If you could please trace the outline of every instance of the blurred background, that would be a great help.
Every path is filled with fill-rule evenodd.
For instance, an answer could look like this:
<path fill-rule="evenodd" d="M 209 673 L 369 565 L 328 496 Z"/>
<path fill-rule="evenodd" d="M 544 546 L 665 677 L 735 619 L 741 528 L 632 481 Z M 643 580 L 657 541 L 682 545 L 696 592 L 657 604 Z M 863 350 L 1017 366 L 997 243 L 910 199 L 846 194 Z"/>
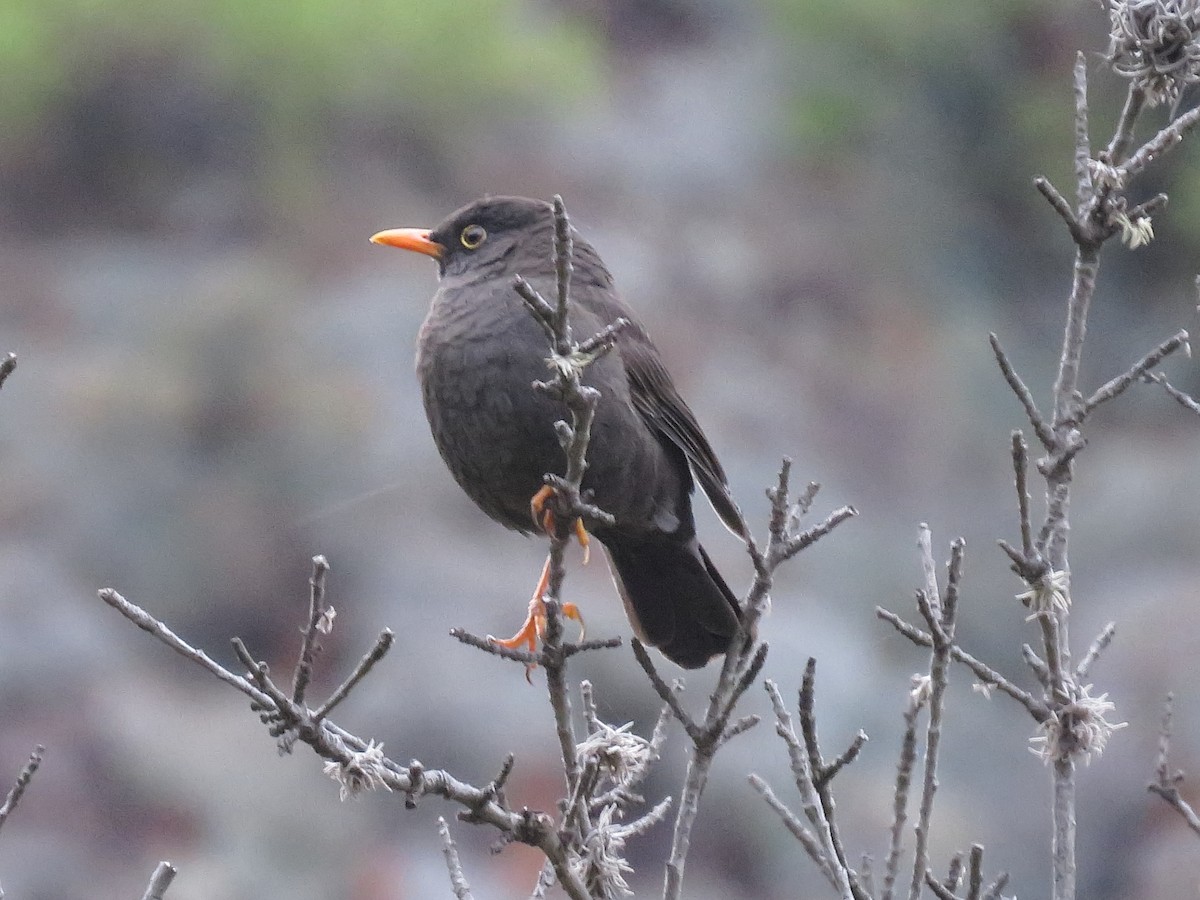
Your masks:
<path fill-rule="evenodd" d="M 1103 65 L 1108 18 L 1097 3 L 756 0 L 472 0 L 468 3 L 0 0 L 0 346 L 21 360 L 0 395 L 0 783 L 15 775 L 35 742 L 47 744 L 46 762 L 0 841 L 0 879 L 10 897 L 137 897 L 159 858 L 181 867 L 171 898 L 417 898 L 449 896 L 435 820 L 456 810 L 432 797 L 411 812 L 389 795 L 344 803 L 305 748 L 282 760 L 244 699 L 121 620 L 94 592 L 110 585 L 230 666 L 233 634 L 285 673 L 295 657 L 313 553 L 327 554 L 338 628 L 327 639 L 315 695 L 337 684 L 383 626 L 399 632 L 398 646 L 336 717 L 402 762 L 413 758 L 482 784 L 514 750 L 513 804 L 547 808 L 559 789 L 552 724 L 539 677 L 450 640 L 449 627 L 502 634 L 519 621 L 544 549 L 485 520 L 449 479 L 428 436 L 412 365 L 412 346 L 437 274 L 428 260 L 367 245 L 381 227 L 433 224 L 481 193 L 560 194 L 644 320 L 730 471 L 736 493 L 760 535 L 780 456 L 794 456 L 796 480 L 823 484 L 814 516 L 851 502 L 862 515 L 804 554 L 783 573 L 763 633 L 773 649 L 765 673 L 793 694 L 808 656 L 817 656 L 819 725 L 831 757 L 863 727 L 872 740 L 838 783 L 839 812 L 849 852 L 885 856 L 894 768 L 909 677 L 927 657 L 874 618 L 877 603 L 913 615 L 917 523 L 930 522 L 940 558 L 958 534 L 969 547 L 959 635 L 965 647 L 1032 690 L 1019 645 L 1037 639 L 995 538 L 1017 538 L 1008 434 L 1025 423 L 986 346 L 992 330 L 1048 407 L 1073 253 L 1062 225 L 1030 185 L 1035 173 L 1070 187 L 1072 61 L 1087 51 L 1096 142 L 1107 140 L 1125 85 Z M 1080 777 L 1080 895 L 1098 899 L 1194 896 L 1200 875 L 1195 835 L 1148 793 L 1163 694 L 1178 693 L 1174 763 L 1200 776 L 1200 429 L 1162 390 L 1140 385 L 1096 415 L 1077 470 L 1072 547 L 1076 652 L 1111 618 L 1118 637 L 1092 674 L 1128 726 Z M 988 872 L 1011 871 L 1010 895 L 1046 894 L 1050 772 L 1027 749 L 1032 723 L 1013 703 L 972 692 L 966 670 L 953 670 L 933 839 L 936 860 L 982 841 Z M 1149 248 L 1107 247 L 1086 353 L 1083 383 L 1092 389 L 1179 328 L 1196 328 L 1200 155 L 1193 144 L 1155 168 L 1134 199 L 1171 189 Z M 822 896 L 822 881 L 744 778 L 758 771 L 791 803 L 785 751 L 768 724 L 736 740 L 719 758 L 686 871 L 689 898 Z M 595 681 L 603 718 L 648 732 L 658 706 L 626 647 L 580 659 L 576 672 Z M 527 897 L 539 860 L 524 847 L 489 856 L 490 831 L 454 825 L 477 897 Z M 629 633 L 600 560 L 567 582 L 595 637 Z M 750 582 L 746 554 L 705 507 L 699 525 L 708 549 L 735 588 Z M 630 846 L 639 896 L 658 893 L 668 825 Z M 646 796 L 679 794 L 686 749 L 676 729 Z M 1200 371 L 1181 356 L 1165 368 L 1179 388 L 1200 391 Z M 691 705 L 701 706 L 714 672 L 688 673 Z M 765 696 L 752 690 L 743 711 L 768 712 Z"/>

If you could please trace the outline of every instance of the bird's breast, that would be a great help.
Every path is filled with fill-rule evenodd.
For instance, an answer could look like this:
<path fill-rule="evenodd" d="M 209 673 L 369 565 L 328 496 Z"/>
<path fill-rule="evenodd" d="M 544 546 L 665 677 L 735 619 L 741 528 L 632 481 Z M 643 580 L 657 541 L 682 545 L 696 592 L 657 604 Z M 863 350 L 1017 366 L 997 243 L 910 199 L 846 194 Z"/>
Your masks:
<path fill-rule="evenodd" d="M 553 431 L 553 422 L 563 414 L 554 402 L 533 390 L 532 382 L 550 376 L 545 360 L 550 351 L 543 331 L 519 305 L 491 295 L 467 308 L 459 298 L 442 291 L 435 300 L 418 338 L 417 367 L 425 408 L 435 442 L 454 478 L 487 514 L 512 528 L 530 530 L 529 501 L 547 471 L 561 471 L 563 458 Z"/>
<path fill-rule="evenodd" d="M 457 291 L 442 285 L 418 338 L 417 369 L 427 415 L 436 445 L 457 483 L 488 515 L 511 528 L 528 531 L 533 527 L 528 503 L 548 472 L 563 473 L 566 461 L 554 429 L 554 422 L 570 416 L 562 403 L 532 389 L 533 382 L 551 377 L 547 361 L 551 351 L 547 337 L 505 282 L 504 293 L 473 288 Z M 658 516 L 679 520 L 678 502 L 686 502 L 686 464 L 678 452 L 672 457 L 633 407 L 623 362 L 618 351 L 595 360 L 584 372 L 583 380 L 602 393 L 593 424 L 584 488 L 593 488 L 599 505 L 629 525 L 672 531 Z M 579 337 L 588 337 L 606 324 L 579 303 L 573 309 L 573 327 Z"/>

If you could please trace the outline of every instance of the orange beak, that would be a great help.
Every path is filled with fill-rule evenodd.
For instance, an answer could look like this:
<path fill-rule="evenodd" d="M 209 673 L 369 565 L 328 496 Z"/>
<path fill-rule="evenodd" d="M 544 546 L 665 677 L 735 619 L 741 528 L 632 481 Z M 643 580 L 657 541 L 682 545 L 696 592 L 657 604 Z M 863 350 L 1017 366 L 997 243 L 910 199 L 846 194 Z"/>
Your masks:
<path fill-rule="evenodd" d="M 372 236 L 369 240 L 373 243 L 391 246 L 424 254 L 439 260 L 443 257 L 445 250 L 444 246 L 430 239 L 431 231 L 427 229 L 413 228 L 400 228 L 381 231 Z"/>

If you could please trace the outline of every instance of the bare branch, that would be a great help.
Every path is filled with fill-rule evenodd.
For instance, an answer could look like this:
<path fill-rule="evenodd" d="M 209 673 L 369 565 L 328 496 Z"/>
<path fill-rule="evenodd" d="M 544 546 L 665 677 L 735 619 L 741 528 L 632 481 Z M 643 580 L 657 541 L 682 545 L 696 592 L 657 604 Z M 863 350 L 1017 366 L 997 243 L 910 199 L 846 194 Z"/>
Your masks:
<path fill-rule="evenodd" d="M 683 708 L 676 691 L 667 685 L 659 674 L 643 644 L 635 637 L 631 643 L 636 660 L 646 673 L 656 691 L 675 717 L 680 723 L 693 741 L 699 740 L 700 732 L 691 716 Z"/>
<path fill-rule="evenodd" d="M 1184 136 L 1194 128 L 1200 120 L 1200 106 L 1190 110 L 1172 121 L 1138 149 L 1120 168 L 1122 179 L 1126 183 L 1141 172 L 1152 162 L 1181 143 Z"/>
<path fill-rule="evenodd" d="M 1094 663 L 1111 642 L 1116 633 L 1116 622 L 1109 622 L 1093 641 L 1085 655 L 1076 668 L 1076 676 L 1081 680 L 1085 679 Z"/>
<path fill-rule="evenodd" d="M 1105 152 L 1107 163 L 1116 166 L 1121 165 L 1132 143 L 1134 126 L 1137 118 L 1144 106 L 1146 97 L 1145 92 L 1141 87 L 1131 82 L 1129 86 L 1122 112 L 1113 136 Z"/>
<path fill-rule="evenodd" d="M 958 587 L 961 578 L 964 543 L 961 537 L 951 542 L 951 555 L 943 604 L 940 611 L 927 602 L 922 603 L 923 592 L 918 592 L 919 605 L 930 629 L 933 644 L 929 671 L 930 675 L 929 717 L 926 728 L 924 780 L 917 822 L 915 826 L 916 843 L 913 876 L 910 883 L 909 898 L 915 900 L 920 894 L 922 875 L 927 871 L 929 832 L 937 783 L 936 771 L 940 745 L 942 716 L 945 692 L 948 684 L 948 664 L 951 657 L 956 620 Z"/>
<path fill-rule="evenodd" d="M 998 364 L 1006 381 L 1024 408 L 1027 416 L 1040 441 L 1047 451 L 1053 451 L 1057 445 L 1057 441 L 1052 430 L 1038 409 L 1031 393 L 1011 364 L 995 333 L 989 333 L 989 341 Z"/>
<path fill-rule="evenodd" d="M 899 866 L 903 845 L 904 826 L 907 820 L 907 807 L 912 775 L 916 760 L 916 727 L 919 713 L 927 701 L 929 692 L 923 690 L 923 681 L 909 693 L 909 700 L 904 716 L 905 728 L 898 760 L 896 782 L 893 800 L 893 819 L 890 831 L 891 840 L 885 867 L 882 900 L 892 900 L 895 883 L 899 873 Z"/>
<path fill-rule="evenodd" d="M 844 900 L 864 900 L 864 896 L 847 862 L 830 817 L 833 807 L 832 798 L 827 789 L 817 789 L 810 761 L 813 757 L 820 760 L 819 748 L 807 747 L 796 734 L 791 722 L 791 717 L 775 684 L 769 678 L 765 683 L 777 720 L 776 731 L 786 744 L 793 775 L 802 800 L 804 813 L 814 827 L 817 841 L 823 855 L 828 861 L 835 880 L 835 886 Z M 810 659 L 809 670 L 813 663 Z"/>
<path fill-rule="evenodd" d="M 1162 373 L 1146 374 L 1145 379 L 1160 384 L 1173 399 L 1190 412 L 1200 415 L 1200 402 L 1171 385 Z"/>
<path fill-rule="evenodd" d="M 923 875 L 923 879 L 925 883 L 939 900 L 959 900 L 953 892 L 941 883 L 931 869 L 925 868 Z"/>
<path fill-rule="evenodd" d="M 979 900 L 982 888 L 982 864 L 983 846 L 979 844 L 973 844 L 971 848 L 968 865 L 968 892 L 965 900 Z"/>
<path fill-rule="evenodd" d="M 375 776 L 391 790 L 402 795 L 435 794 L 462 805 L 464 809 L 460 816 L 463 820 L 491 825 L 509 838 L 541 849 L 553 866 L 560 883 L 572 900 L 587 900 L 587 890 L 569 868 L 566 850 L 549 816 L 528 810 L 514 812 L 501 803 L 494 785 L 479 788 L 458 780 L 443 770 L 420 770 L 420 784 L 415 783 L 412 767 L 399 765 L 380 754 Z M 353 763 L 353 754 L 368 751 L 368 742 L 338 727 L 327 719 L 317 722 L 271 683 L 262 665 L 255 663 L 243 646 L 238 654 L 249 659 L 255 677 L 267 690 L 225 669 L 203 652 L 187 644 L 162 623 L 112 590 L 106 589 L 99 592 L 100 597 L 129 620 L 176 651 L 251 698 L 253 703 L 275 719 L 296 722 L 296 737 L 307 744 L 322 758 L 343 765 Z"/>
<path fill-rule="evenodd" d="M 17 358 L 15 353 L 7 352 L 0 361 L 0 388 L 15 369 L 17 365 Z"/>
<path fill-rule="evenodd" d="M 576 739 L 571 714 L 571 709 L 566 676 L 566 657 L 561 652 L 563 630 L 561 608 L 556 593 L 551 597 L 545 598 L 546 618 L 546 630 L 539 659 L 546 669 L 547 692 L 554 717 L 556 734 L 559 743 L 568 796 L 578 789 L 579 770 L 576 755 Z M 561 557 L 557 565 L 562 566 Z M 552 544 L 558 542 L 552 539 Z"/>
<path fill-rule="evenodd" d="M 571 228 L 562 197 L 556 194 L 553 199 L 555 231 L 554 238 L 554 258 L 556 273 L 556 284 L 557 296 L 555 336 L 559 355 L 565 356 L 573 349 L 569 321 L 570 284 L 573 270 L 573 243 L 571 233 Z"/>
<path fill-rule="evenodd" d="M 1001 892 L 1007 885 L 1009 881 L 1009 874 L 1002 871 L 984 892 L 981 900 L 1000 900 Z"/>
<path fill-rule="evenodd" d="M 1090 201 L 1093 195 L 1092 185 L 1089 167 L 1091 156 L 1088 116 L 1086 57 L 1082 52 L 1077 52 L 1074 70 L 1075 129 L 1074 166 L 1077 202 L 1080 208 Z"/>
<path fill-rule="evenodd" d="M 389 629 L 384 629 L 371 649 L 362 657 L 350 675 L 313 714 L 314 718 L 319 720 L 327 715 L 348 696 L 350 692 L 390 650 L 394 641 L 394 633 Z"/>
<path fill-rule="evenodd" d="M 805 851 L 818 867 L 821 872 L 835 889 L 839 888 L 839 884 L 828 859 L 816 838 L 774 793 L 770 787 L 759 775 L 751 773 L 749 777 L 750 784 L 757 790 L 767 803 L 780 817 L 788 831 L 798 840 Z"/>
<path fill-rule="evenodd" d="M 1143 218 L 1148 218 L 1167 206 L 1169 199 L 1168 195 L 1164 193 L 1158 193 L 1147 200 L 1128 210 L 1127 215 L 1130 220 L 1134 222 Z"/>
<path fill-rule="evenodd" d="M 1073 274 L 1072 291 L 1068 307 L 1068 321 L 1065 329 L 1058 374 L 1054 387 L 1054 406 L 1053 423 L 1056 431 L 1061 426 L 1075 421 L 1075 408 L 1077 387 L 1088 314 L 1099 266 L 1099 246 L 1087 242 L 1078 244 Z M 1057 440 L 1053 447 L 1057 449 Z"/>
<path fill-rule="evenodd" d="M 0 808 L 0 829 L 4 826 L 9 816 L 14 812 L 21 800 L 30 782 L 40 766 L 45 754 L 45 747 L 39 744 L 35 746 L 29 757 L 6 796 L 4 803 Z"/>
<path fill-rule="evenodd" d="M 1019 523 L 1022 542 L 1022 550 L 1026 559 L 1031 559 L 1034 554 L 1030 513 L 1030 497 L 1027 484 L 1027 445 L 1020 430 L 1014 430 L 1011 435 L 1012 449 L 1012 458 L 1015 476 L 1015 485 L 1018 501 Z"/>
<path fill-rule="evenodd" d="M 1045 176 L 1037 176 L 1034 180 L 1034 186 L 1044 197 L 1058 214 L 1062 217 L 1073 237 L 1080 233 L 1079 223 L 1069 203 Z"/>
<path fill-rule="evenodd" d="M 1002 675 L 965 651 L 957 645 L 952 645 L 950 649 L 951 658 L 967 666 L 987 688 L 995 688 L 1006 694 L 1026 708 L 1037 722 L 1043 722 L 1050 714 L 1047 708 L 1030 694 L 1022 690 Z M 876 616 L 887 622 L 903 635 L 915 644 L 926 647 L 933 647 L 933 641 L 931 636 L 905 621 L 895 614 L 881 607 L 876 607 Z"/>
<path fill-rule="evenodd" d="M 756 714 L 751 714 L 743 717 L 729 727 L 722 733 L 720 741 L 721 745 L 756 726 L 761 721 L 761 717 Z"/>
<path fill-rule="evenodd" d="M 1030 644 L 1026 643 L 1021 645 L 1021 650 L 1024 660 L 1044 687 L 1050 689 L 1050 674 L 1049 669 L 1046 664 L 1037 654 Z"/>
<path fill-rule="evenodd" d="M 1181 795 L 1177 787 L 1185 777 L 1182 771 L 1171 774 L 1168 767 L 1173 709 L 1173 694 L 1168 693 L 1164 705 L 1164 714 L 1159 736 L 1159 748 L 1156 763 L 1156 781 L 1148 784 L 1148 790 L 1160 796 L 1177 811 L 1191 830 L 1200 835 L 1200 817 Z"/>
<path fill-rule="evenodd" d="M 941 883 L 947 888 L 953 891 L 958 889 L 962 882 L 964 858 L 962 852 L 956 852 L 951 858 L 946 879 Z"/>
<path fill-rule="evenodd" d="M 821 786 L 831 781 L 843 768 L 856 760 L 862 748 L 869 739 L 868 735 L 864 731 L 860 730 L 846 750 L 830 763 L 823 768 L 818 786 Z"/>
<path fill-rule="evenodd" d="M 940 613 L 941 604 L 940 591 L 937 578 L 937 568 L 933 553 L 931 529 L 927 523 L 921 522 L 918 527 L 918 545 L 924 579 L 923 584 L 923 593 L 930 605 Z"/>
<path fill-rule="evenodd" d="M 317 647 L 317 635 L 327 621 L 324 599 L 326 577 L 329 570 L 328 562 L 323 555 L 317 555 L 312 558 L 313 571 L 310 581 L 310 599 L 308 620 L 302 632 L 302 643 L 293 678 L 292 702 L 303 704 L 307 687 L 311 679 L 314 660 Z"/>
<path fill-rule="evenodd" d="M 538 654 L 522 649 L 504 647 L 496 643 L 494 639 L 474 634 L 458 627 L 450 628 L 449 635 L 462 643 L 498 657 L 521 663 L 530 668 L 535 667 L 538 662 Z"/>
<path fill-rule="evenodd" d="M 166 892 L 177 873 L 177 868 L 168 861 L 160 861 L 157 866 L 142 896 L 142 900 L 163 900 Z"/>
<path fill-rule="evenodd" d="M 138 627 L 147 632 L 181 655 L 200 665 L 218 678 L 250 697 L 253 701 L 265 705 L 271 705 L 270 698 L 252 685 L 245 678 L 233 674 L 215 662 L 203 651 L 192 647 L 176 635 L 164 624 L 151 616 L 139 607 L 129 602 L 113 589 L 102 589 L 97 593 L 101 599 Z"/>
<path fill-rule="evenodd" d="M 1182 347 L 1188 347 L 1189 336 L 1187 330 L 1181 330 L 1148 353 L 1128 370 L 1108 382 L 1091 395 L 1083 405 L 1080 417 L 1080 421 L 1101 404 L 1119 396 L 1131 385 L 1140 379 L 1159 364 L 1167 357 Z"/>
<path fill-rule="evenodd" d="M 790 535 L 773 562 L 775 566 L 790 559 L 823 537 L 845 521 L 858 515 L 857 509 L 851 506 L 842 506 L 832 512 L 820 523 L 800 533 Z"/>
<path fill-rule="evenodd" d="M 438 820 L 438 829 L 443 845 L 443 853 L 446 863 L 451 883 L 452 891 L 458 900 L 471 900 L 472 896 L 458 853 L 457 848 L 445 819 L 439 815 Z"/>

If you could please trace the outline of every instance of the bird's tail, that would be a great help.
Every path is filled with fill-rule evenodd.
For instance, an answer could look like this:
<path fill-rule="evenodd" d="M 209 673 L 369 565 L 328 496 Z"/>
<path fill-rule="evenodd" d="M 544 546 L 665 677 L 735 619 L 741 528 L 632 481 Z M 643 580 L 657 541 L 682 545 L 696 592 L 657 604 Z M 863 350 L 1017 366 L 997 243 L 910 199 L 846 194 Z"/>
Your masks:
<path fill-rule="evenodd" d="M 714 656 L 725 652 L 740 621 L 741 611 L 737 600 L 694 536 L 660 533 L 633 535 L 605 535 L 602 539 L 608 553 L 613 575 L 633 629 L 644 643 L 657 647 L 666 657 L 684 668 L 701 668 Z"/>

